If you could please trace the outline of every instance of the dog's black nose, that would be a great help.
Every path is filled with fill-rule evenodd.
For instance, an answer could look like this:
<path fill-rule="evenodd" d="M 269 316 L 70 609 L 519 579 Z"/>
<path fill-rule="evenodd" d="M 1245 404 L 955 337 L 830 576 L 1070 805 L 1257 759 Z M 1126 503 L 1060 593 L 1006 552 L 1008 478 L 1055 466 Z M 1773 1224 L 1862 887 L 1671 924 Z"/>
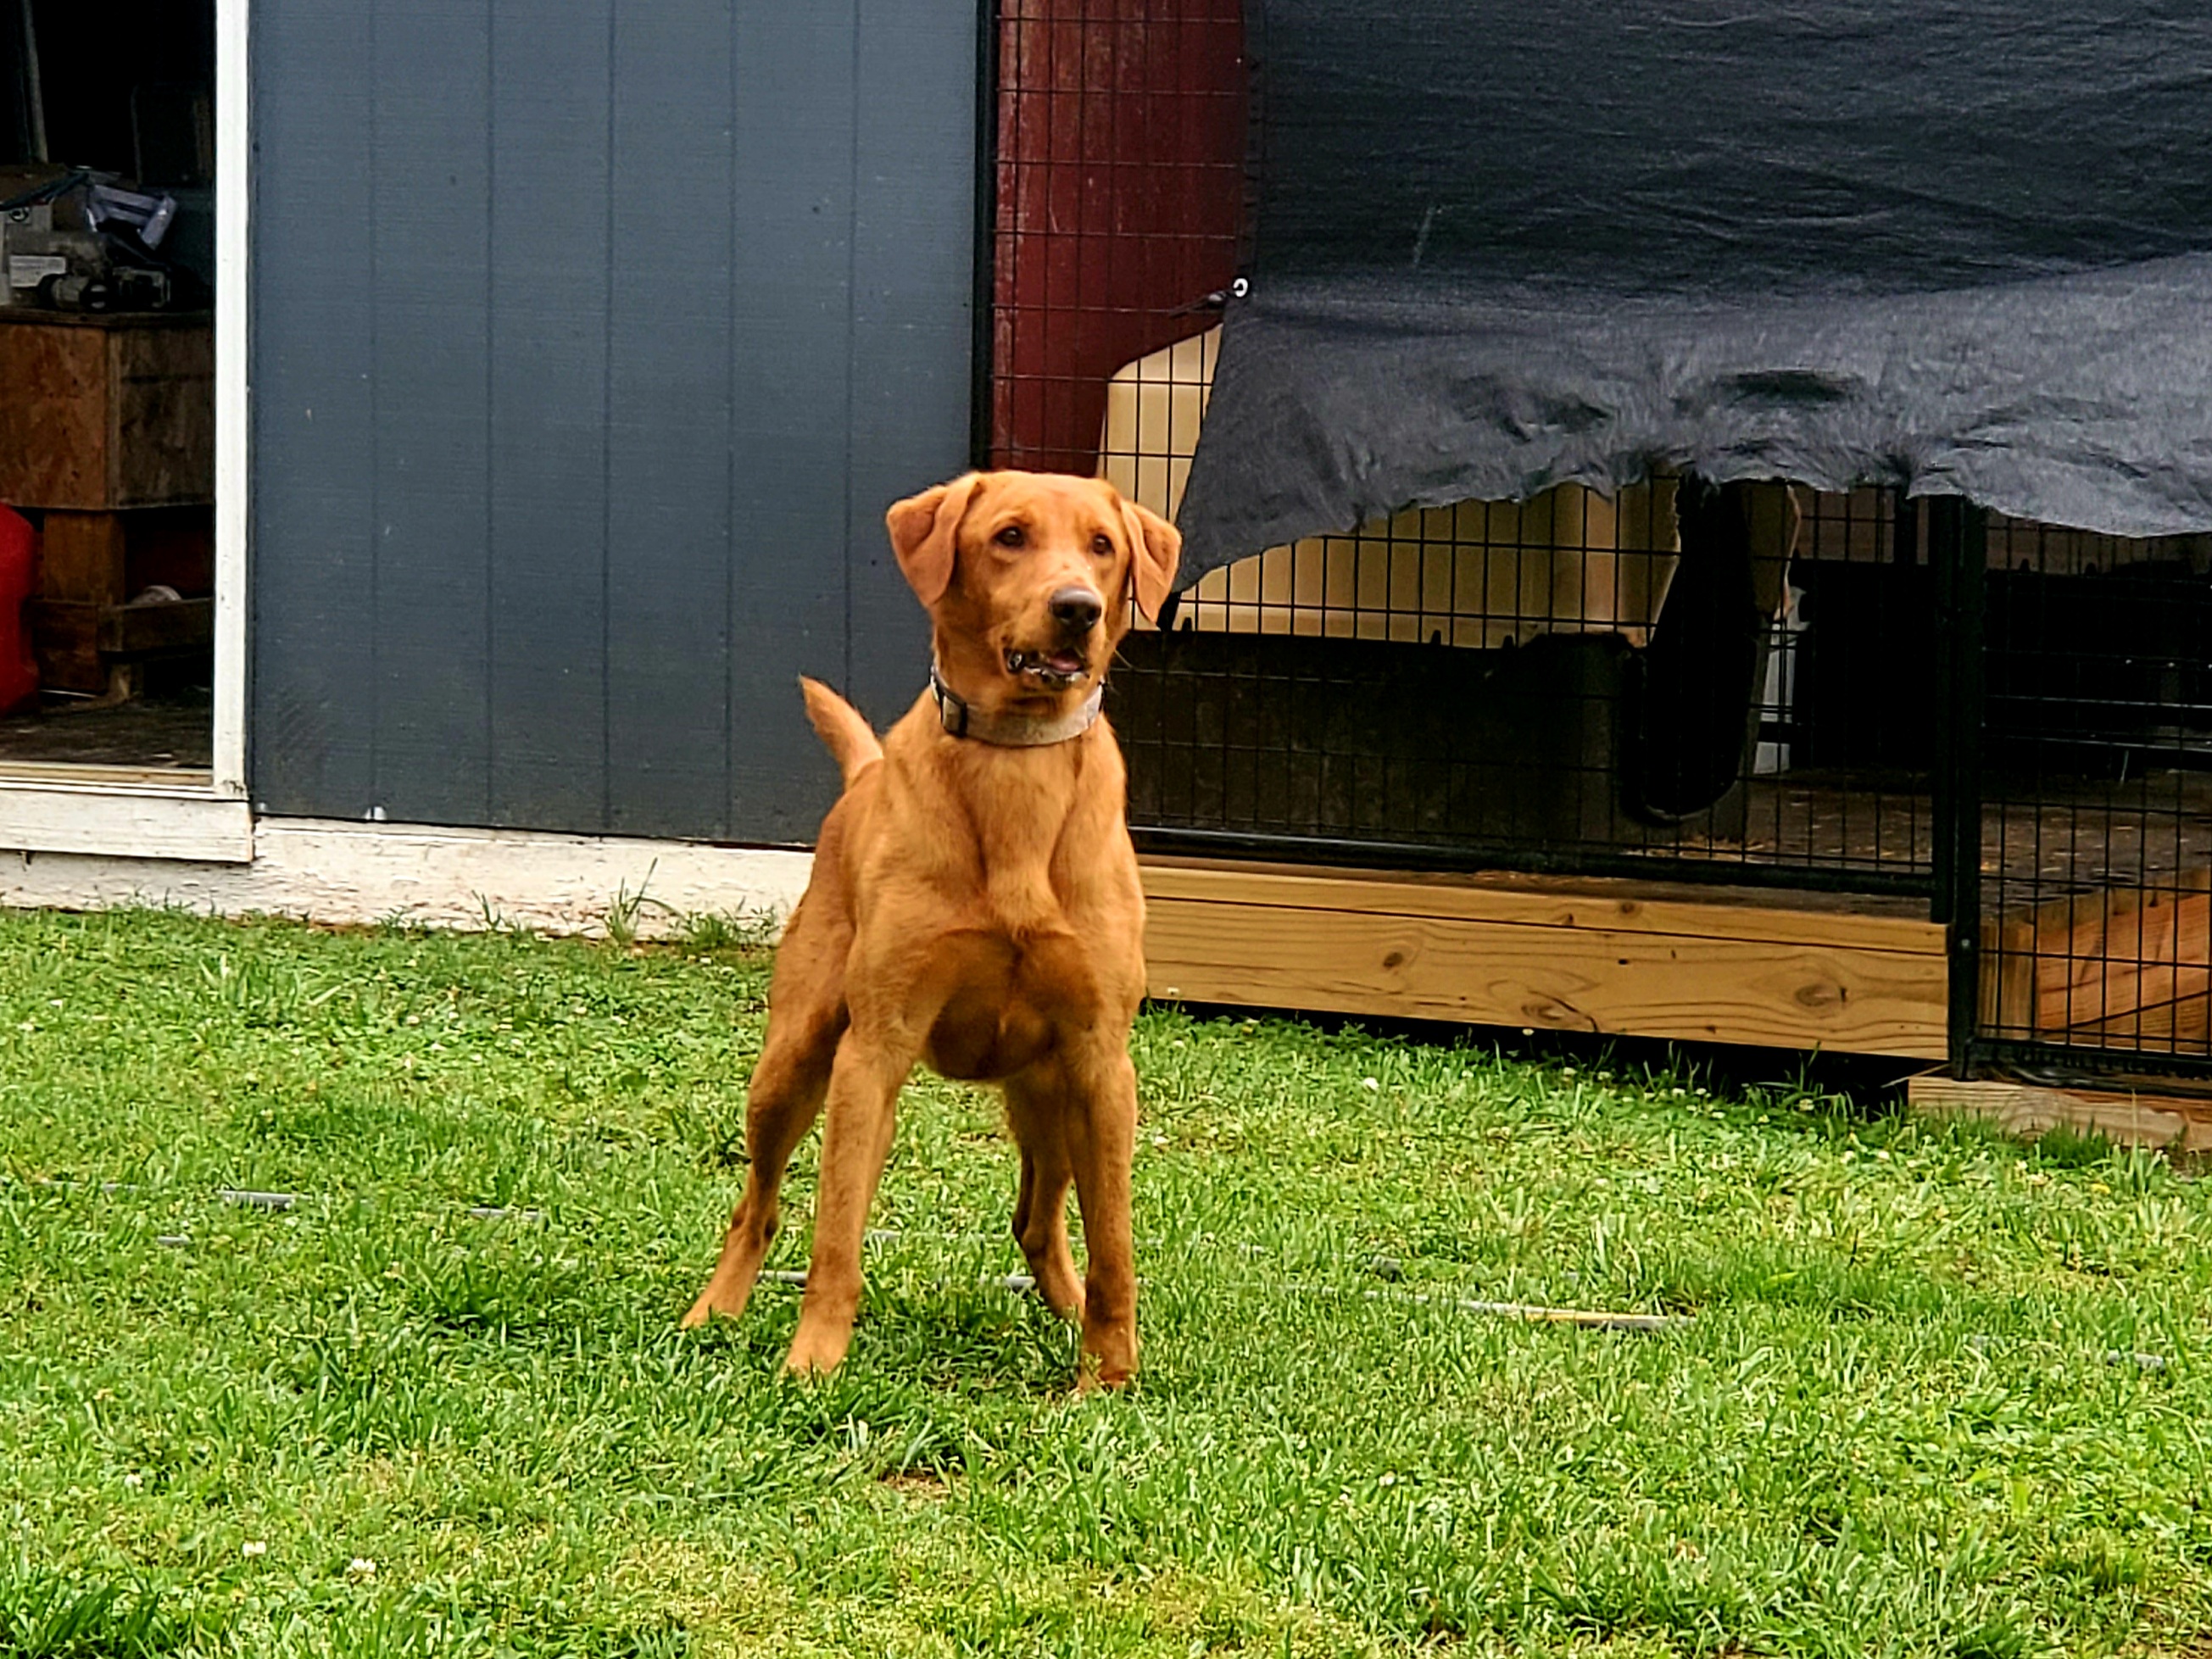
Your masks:
<path fill-rule="evenodd" d="M 1049 600 L 1049 609 L 1055 621 L 1070 632 L 1086 632 L 1097 623 L 1103 614 L 1103 603 L 1096 593 L 1085 587 L 1068 586 L 1057 591 Z"/>

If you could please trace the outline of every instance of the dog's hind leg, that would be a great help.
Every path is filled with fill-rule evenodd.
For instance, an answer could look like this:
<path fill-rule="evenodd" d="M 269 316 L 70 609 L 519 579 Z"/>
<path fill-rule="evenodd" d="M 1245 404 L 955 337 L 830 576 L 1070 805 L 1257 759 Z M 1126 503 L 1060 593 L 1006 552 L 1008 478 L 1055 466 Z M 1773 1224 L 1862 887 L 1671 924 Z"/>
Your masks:
<path fill-rule="evenodd" d="M 1005 1091 L 1009 1127 L 1020 1153 L 1020 1177 L 1012 1224 L 1014 1235 L 1030 1265 L 1040 1296 L 1058 1315 L 1079 1323 L 1084 1316 L 1084 1289 L 1073 1262 L 1066 1218 L 1066 1197 L 1073 1179 L 1061 1123 L 1066 1087 L 1049 1060 L 1008 1081 Z"/>
<path fill-rule="evenodd" d="M 779 1188 L 791 1157 L 822 1109 L 846 1018 L 842 995 L 842 964 L 850 930 L 841 927 L 807 927 L 805 904 L 794 916 L 779 957 L 770 994 L 771 1015 L 763 1048 L 749 1085 L 747 1108 L 748 1170 L 744 1189 L 729 1222 L 717 1268 L 681 1322 L 689 1329 L 719 1314 L 736 1319 L 744 1310 L 780 1221 Z"/>

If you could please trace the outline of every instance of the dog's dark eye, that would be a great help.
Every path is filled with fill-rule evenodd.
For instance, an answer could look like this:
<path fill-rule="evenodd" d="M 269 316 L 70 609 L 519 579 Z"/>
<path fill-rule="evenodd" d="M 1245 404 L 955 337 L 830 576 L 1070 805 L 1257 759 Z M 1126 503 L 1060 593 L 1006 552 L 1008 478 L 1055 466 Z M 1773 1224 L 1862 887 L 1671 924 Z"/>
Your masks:
<path fill-rule="evenodd" d="M 1011 549 L 1016 549 L 1024 545 L 1025 535 L 1023 527 L 1018 525 L 1009 525 L 998 531 L 994 538 L 997 544 Z"/>
<path fill-rule="evenodd" d="M 1103 533 L 1095 534 L 1091 546 L 1095 556 L 1106 557 L 1112 556 L 1115 550 L 1110 538 Z"/>

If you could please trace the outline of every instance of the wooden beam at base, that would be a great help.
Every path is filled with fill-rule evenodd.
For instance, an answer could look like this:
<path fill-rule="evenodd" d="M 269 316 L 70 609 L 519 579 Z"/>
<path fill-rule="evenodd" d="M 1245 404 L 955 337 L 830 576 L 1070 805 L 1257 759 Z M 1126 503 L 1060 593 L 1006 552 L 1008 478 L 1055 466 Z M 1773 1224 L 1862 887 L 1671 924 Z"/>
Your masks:
<path fill-rule="evenodd" d="M 1942 928 L 1877 902 L 1847 909 L 1830 899 L 1735 890 L 1702 893 L 1644 884 L 1506 877 L 1419 877 L 1225 862 L 1146 860 L 1148 987 L 1154 996 L 1234 1005 L 1935 1059 L 1946 1055 L 1947 977 Z"/>
<path fill-rule="evenodd" d="M 164 781 L 165 787 L 108 788 L 84 786 L 39 785 L 0 780 L 0 850 L 28 853 L 78 853 L 125 858 L 157 858 L 243 863 L 253 859 L 253 824 L 251 808 L 246 800 L 218 799 L 208 792 Z"/>
<path fill-rule="evenodd" d="M 2100 1134 L 2116 1143 L 2191 1152 L 2212 1152 L 2212 1099 L 2119 1094 L 1995 1081 L 1960 1080 L 1934 1075 L 1910 1079 L 1907 1099 L 1915 1109 L 1935 1113 L 1962 1114 L 1984 1119 L 2014 1133 L 2033 1136 L 2058 1127 Z"/>

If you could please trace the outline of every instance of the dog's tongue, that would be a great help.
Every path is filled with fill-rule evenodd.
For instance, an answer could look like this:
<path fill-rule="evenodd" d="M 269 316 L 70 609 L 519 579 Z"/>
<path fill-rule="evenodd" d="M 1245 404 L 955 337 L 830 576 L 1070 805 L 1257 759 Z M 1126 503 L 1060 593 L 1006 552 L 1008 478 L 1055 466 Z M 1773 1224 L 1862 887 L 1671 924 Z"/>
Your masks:
<path fill-rule="evenodd" d="M 1083 672 L 1084 665 L 1081 657 L 1072 652 L 1061 651 L 1050 653 L 1045 659 L 1048 666 L 1059 674 L 1073 676 Z"/>

